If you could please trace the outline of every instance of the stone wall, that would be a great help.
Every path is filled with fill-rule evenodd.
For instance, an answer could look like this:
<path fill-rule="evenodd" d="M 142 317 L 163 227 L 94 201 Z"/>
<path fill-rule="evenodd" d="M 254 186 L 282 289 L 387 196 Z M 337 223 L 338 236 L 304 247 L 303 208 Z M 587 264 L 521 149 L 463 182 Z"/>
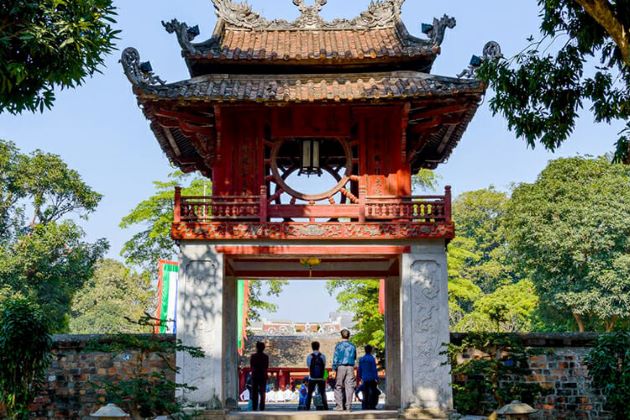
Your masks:
<path fill-rule="evenodd" d="M 535 403 L 535 408 L 540 410 L 534 418 L 549 420 L 556 419 L 610 419 L 611 415 L 603 410 L 604 400 L 599 390 L 593 389 L 591 381 L 588 377 L 584 359 L 586 355 L 594 344 L 597 337 L 596 333 L 585 333 L 583 334 L 528 334 L 520 335 L 524 346 L 534 348 L 537 354 L 530 357 L 530 367 L 533 373 L 526 381 L 539 383 L 547 394 Z M 451 337 L 451 341 L 459 344 L 464 335 L 453 333 Z"/>
<path fill-rule="evenodd" d="M 320 342 L 320 351 L 327 357 L 327 367 L 331 366 L 335 346 L 339 341 L 339 334 L 333 335 L 316 335 L 312 336 L 304 335 L 276 335 L 254 336 L 248 338 L 245 343 L 245 348 L 243 354 L 239 359 L 240 366 L 245 367 L 249 366 L 249 359 L 251 354 L 255 352 L 255 346 L 257 341 L 261 341 L 265 343 L 266 347 L 265 352 L 269 355 L 270 367 L 279 368 L 306 368 L 306 356 L 312 353 L 311 344 L 314 340 Z"/>
<path fill-rule="evenodd" d="M 55 336 L 52 364 L 47 374 L 45 388 L 33 405 L 33 419 L 79 419 L 84 418 L 101 406 L 104 392 L 91 384 L 106 381 L 112 381 L 130 377 L 138 353 L 128 352 L 116 355 L 100 352 L 85 351 L 89 342 L 107 343 L 112 338 L 107 336 Z M 532 375 L 527 380 L 540 383 L 549 393 L 535 404 L 540 411 L 538 419 L 607 419 L 611 416 L 603 410 L 603 399 L 600 392 L 593 389 L 584 364 L 584 357 L 596 340 L 597 334 L 530 334 L 521 336 L 525 345 L 539 350 L 538 354 L 531 358 Z M 146 371 L 160 371 L 166 369 L 166 362 L 156 354 L 149 356 L 143 367 Z M 305 342 L 299 347 L 302 353 L 308 350 L 312 337 L 298 337 Z M 451 342 L 461 342 L 462 334 L 451 334 Z M 265 337 L 265 341 L 273 348 L 273 337 Z M 160 336 L 164 340 L 174 340 L 173 336 Z M 173 364 L 175 359 L 173 354 L 168 361 Z M 292 336 L 290 341 L 298 339 Z"/>
<path fill-rule="evenodd" d="M 110 353 L 86 351 L 86 346 L 90 343 L 106 343 L 111 342 L 112 337 L 93 335 L 59 335 L 54 337 L 52 361 L 46 377 L 45 387 L 35 401 L 32 408 L 32 418 L 37 419 L 82 419 L 100 407 L 103 403 L 104 391 L 98 389 L 95 384 L 130 378 L 138 359 L 138 353 L 131 351 L 116 355 Z M 142 366 L 147 371 L 160 371 L 167 370 L 166 362 L 158 354 L 151 354 Z M 174 336 L 159 336 L 160 340 L 174 340 Z M 170 362 L 174 365 L 176 355 L 172 354 Z"/>

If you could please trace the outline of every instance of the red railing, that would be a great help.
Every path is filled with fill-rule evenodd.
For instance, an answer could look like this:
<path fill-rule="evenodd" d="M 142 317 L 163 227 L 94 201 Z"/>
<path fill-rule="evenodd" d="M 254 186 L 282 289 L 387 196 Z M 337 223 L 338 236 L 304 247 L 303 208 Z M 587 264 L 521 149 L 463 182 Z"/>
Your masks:
<path fill-rule="evenodd" d="M 294 219 L 307 218 L 311 220 L 320 219 L 351 219 L 361 221 L 409 221 L 427 223 L 442 223 L 451 221 L 451 187 L 446 187 L 445 196 L 377 197 L 366 197 L 357 204 L 307 205 L 283 204 L 273 204 L 268 202 L 267 189 L 263 187 L 259 196 L 229 196 L 185 197 L 181 196 L 181 189 L 176 187 L 174 215 L 176 223 L 183 222 L 254 221 L 266 222 L 272 219 Z"/>

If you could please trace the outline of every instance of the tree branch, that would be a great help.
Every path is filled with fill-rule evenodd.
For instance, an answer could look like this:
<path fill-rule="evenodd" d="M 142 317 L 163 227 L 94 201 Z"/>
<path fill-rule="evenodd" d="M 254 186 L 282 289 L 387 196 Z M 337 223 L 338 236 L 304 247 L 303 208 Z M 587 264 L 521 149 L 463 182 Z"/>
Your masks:
<path fill-rule="evenodd" d="M 616 17 L 608 0 L 573 0 L 583 7 L 586 13 L 592 17 L 598 24 L 602 26 L 620 48 L 623 59 L 626 65 L 630 66 L 630 33 Z"/>

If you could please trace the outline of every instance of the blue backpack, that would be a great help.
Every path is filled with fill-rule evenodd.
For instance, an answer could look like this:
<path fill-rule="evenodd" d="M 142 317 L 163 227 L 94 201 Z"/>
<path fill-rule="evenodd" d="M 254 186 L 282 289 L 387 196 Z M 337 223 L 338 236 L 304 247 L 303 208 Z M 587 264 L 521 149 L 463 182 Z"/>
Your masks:
<path fill-rule="evenodd" d="M 314 352 L 311 356 L 311 362 L 309 368 L 310 379 L 323 379 L 324 375 L 325 367 L 323 358 L 321 357 L 321 353 L 316 354 Z"/>

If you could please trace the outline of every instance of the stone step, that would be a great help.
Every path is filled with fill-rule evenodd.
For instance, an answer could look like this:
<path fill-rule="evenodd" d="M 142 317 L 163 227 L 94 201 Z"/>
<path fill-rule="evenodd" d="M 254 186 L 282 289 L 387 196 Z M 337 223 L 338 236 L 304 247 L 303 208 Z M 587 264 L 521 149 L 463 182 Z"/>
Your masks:
<path fill-rule="evenodd" d="M 395 420 L 403 419 L 424 420 L 445 420 L 448 418 L 441 415 L 434 415 L 428 412 L 421 410 L 416 411 L 410 410 L 404 413 L 394 410 L 378 410 L 372 411 L 354 410 L 351 412 L 338 412 L 333 410 L 327 411 L 311 411 L 307 412 L 303 411 L 292 410 L 270 409 L 272 410 L 261 412 L 233 411 L 230 412 L 222 410 L 214 411 L 190 412 L 194 419 L 199 420 L 260 420 L 264 419 L 279 420 L 293 420 L 297 419 L 314 420 Z"/>
<path fill-rule="evenodd" d="M 399 419 L 399 413 L 396 411 L 388 411 L 378 410 L 376 411 L 359 411 L 349 412 L 323 411 L 312 411 L 308 412 L 300 411 L 279 411 L 253 412 L 234 412 L 230 413 L 226 416 L 226 420 L 260 420 L 264 419 L 279 420 L 294 420 L 298 419 L 311 420 L 368 420 L 372 419 L 377 420 L 390 420 Z"/>

